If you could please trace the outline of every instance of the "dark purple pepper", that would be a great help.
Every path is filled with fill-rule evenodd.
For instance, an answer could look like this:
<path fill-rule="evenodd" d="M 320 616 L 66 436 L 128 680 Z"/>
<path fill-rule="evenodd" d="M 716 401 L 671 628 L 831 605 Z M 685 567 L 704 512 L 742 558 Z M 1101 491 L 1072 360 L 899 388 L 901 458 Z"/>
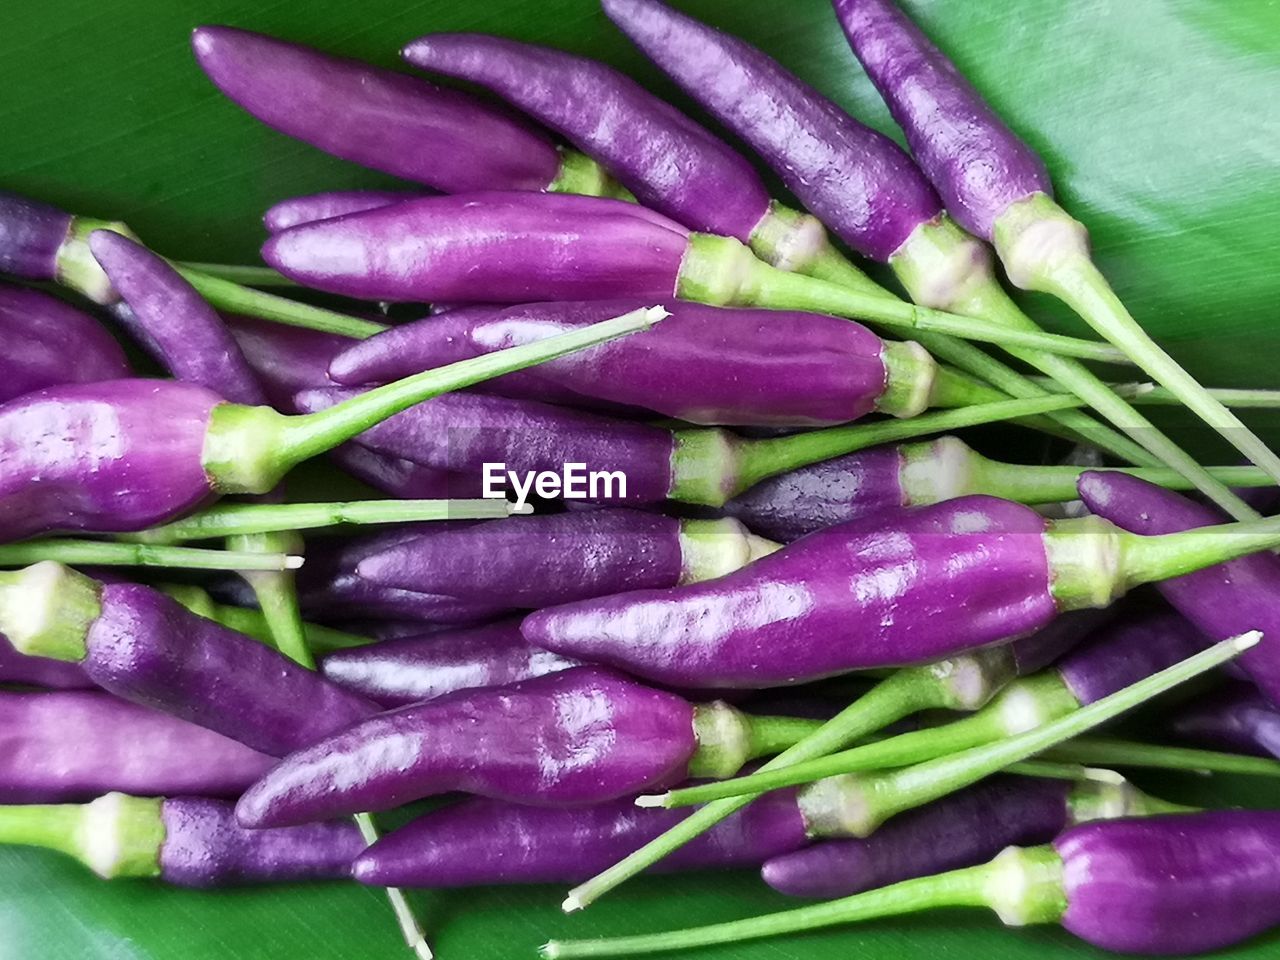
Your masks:
<path fill-rule="evenodd" d="M 1068 781 L 1020 777 L 996 777 L 891 819 L 870 837 L 830 840 L 770 859 L 761 870 L 764 881 L 774 889 L 791 896 L 829 898 L 846 896 L 909 879 L 984 862 L 1008 846 L 1048 843 L 1069 824 L 1068 798 L 1073 785 Z"/>
<path fill-rule="evenodd" d="M 615 862 L 683 819 L 685 812 L 637 808 L 630 797 L 586 807 L 560 808 L 532 807 L 484 798 L 472 798 L 417 819 L 383 838 L 358 857 L 352 871 L 362 884 L 444 888 L 497 884 L 576 883 Z M 667 871 L 750 866 L 799 847 L 806 842 L 804 823 L 791 790 L 768 794 L 659 863 L 658 870 Z"/>
<path fill-rule="evenodd" d="M 58 252 L 71 227 L 72 215 L 40 202 L 0 191 L 0 273 L 32 280 L 54 280 L 58 272 Z"/>
<path fill-rule="evenodd" d="M 485 383 L 484 392 L 579 406 L 603 403 L 606 409 L 646 409 L 689 422 L 704 424 L 818 426 L 852 421 L 872 411 L 888 385 L 883 341 L 861 325 L 829 316 L 787 311 L 721 308 L 674 300 L 662 303 L 670 315 L 647 336 L 619 341 Z M 624 313 L 638 305 L 635 301 L 589 301 L 574 303 L 527 304 L 511 307 L 462 307 L 440 316 L 396 327 L 356 345 L 335 358 L 328 371 L 336 382 L 347 385 L 383 382 L 422 370 L 541 338 Z M 675 364 L 697 367 L 697 377 L 671 377 Z"/>
<path fill-rule="evenodd" d="M 165 834 L 159 857 L 162 879 L 174 885 L 199 888 L 348 878 L 353 860 L 367 847 L 358 827 L 349 820 L 318 822 L 280 829 L 248 830 L 236 823 L 233 804 L 205 798 L 173 797 L 163 800 L 162 817 Z"/>
<path fill-rule="evenodd" d="M 390 205 L 422 195 L 404 192 L 369 190 L 352 190 L 320 193 L 289 198 L 272 206 L 263 214 L 263 223 L 269 233 L 274 233 L 299 225 Z"/>
<path fill-rule="evenodd" d="M 1280 711 L 1254 687 L 1247 683 L 1232 681 L 1216 691 L 1201 695 L 1180 707 L 1164 721 L 1165 727 L 1178 738 L 1211 748 L 1280 758 Z"/>
<path fill-rule="evenodd" d="M 551 194 L 485 192 L 452 196 L 428 197 L 317 223 L 304 224 L 273 235 L 263 247 L 263 258 L 286 276 L 316 288 L 361 299 L 417 301 L 469 300 L 477 288 L 494 302 L 634 298 L 656 301 L 673 297 L 689 232 L 674 222 L 624 201 Z"/>
<path fill-rule="evenodd" d="M 1164 597 L 1212 641 L 1246 630 L 1258 629 L 1268 636 L 1280 636 L 1280 558 L 1269 552 L 1259 552 L 1165 581 L 1157 586 Z M 1082 475 L 1077 489 L 1090 510 L 1129 531 L 1146 535 L 1167 534 L 1220 523 L 1223 519 L 1214 509 L 1136 478 L 1116 473 L 1090 472 Z M 1280 645 L 1263 643 L 1243 655 L 1237 663 L 1274 705 L 1280 705 Z"/>
<path fill-rule="evenodd" d="M 1173 665 L 1211 644 L 1187 619 L 1174 611 L 1137 609 L 1100 628 L 1089 640 L 1068 652 L 1054 668 L 1081 706 L 1093 703 L 1141 679 Z"/>
<path fill-rule="evenodd" d="M 233 403 L 256 405 L 267 403 L 256 376 L 222 319 L 168 262 L 130 238 L 112 231 L 100 230 L 90 234 L 88 247 L 129 309 L 133 324 L 144 333 L 144 344 L 175 378 L 208 388 Z"/>
<path fill-rule="evenodd" d="M 908 156 L 892 140 L 852 120 L 842 109 L 759 50 L 652 0 L 603 0 L 604 9 L 614 22 L 692 97 L 744 140 L 778 173 L 789 190 L 849 245 L 871 259 L 886 262 L 916 227 L 942 213 L 942 202 Z"/>
<path fill-rule="evenodd" d="M 329 459 L 348 474 L 376 489 L 398 499 L 441 499 L 478 498 L 482 496 L 482 485 L 476 477 L 436 469 L 404 459 L 385 455 L 356 443 L 347 443 L 336 448 L 329 455 Z"/>
<path fill-rule="evenodd" d="M 990 240 L 996 219 L 1013 203 L 1039 193 L 1053 196 L 1052 184 L 1043 160 L 1014 134 L 946 56 L 938 50 L 892 0 L 832 0 L 848 42 L 903 131 L 915 160 L 944 199 L 948 213 L 970 232 Z"/>
<path fill-rule="evenodd" d="M 377 716 L 293 754 L 242 796 L 236 814 L 246 827 L 290 825 L 345 813 L 386 810 L 425 796 L 459 790 L 496 798 L 543 805 L 588 804 L 635 793 L 655 783 L 669 784 L 686 776 L 687 766 L 696 749 L 693 706 L 678 696 L 639 685 L 611 672 L 592 667 L 579 667 L 505 687 L 460 691 L 423 704 L 411 705 Z"/>
<path fill-rule="evenodd" d="M 125 701 L 103 691 L 67 691 L 32 693 L 0 692 L 0 803 L 57 803 L 85 801 L 110 790 L 148 796 L 183 793 L 234 798 L 269 770 L 276 760 L 222 735 L 171 715 Z"/>
<path fill-rule="evenodd" d="M 338 157 L 449 192 L 489 189 L 544 190 L 559 176 L 562 161 L 553 144 L 532 126 L 465 93 L 439 88 L 425 81 L 258 34 L 223 26 L 202 26 L 193 31 L 192 44 L 198 63 L 222 92 L 263 122 Z"/>
<path fill-rule="evenodd" d="M 29 656 L 16 651 L 6 638 L 0 635 L 0 685 L 31 686 L 50 689 L 92 689 L 96 687 L 78 664 L 42 657 Z"/>
<path fill-rule="evenodd" d="M 522 475 L 532 471 L 559 470 L 566 463 L 589 464 L 592 471 L 620 472 L 625 478 L 625 497 L 615 483 L 613 496 L 599 496 L 592 499 L 645 503 L 666 500 L 671 489 L 675 437 L 671 431 L 641 423 L 622 421 L 532 401 L 470 393 L 458 393 L 438 397 L 390 418 L 358 436 L 358 442 L 381 453 L 471 477 L 482 478 L 485 463 L 500 463 Z M 294 400 L 302 411 L 316 412 L 360 394 L 356 389 L 329 388 L 302 391 Z"/>
<path fill-rule="evenodd" d="M 600 162 L 645 204 L 699 231 L 732 236 L 746 242 L 770 208 L 770 197 L 760 178 L 745 159 L 701 127 L 621 73 L 598 61 L 499 37 L 476 34 L 434 34 L 417 39 L 402 50 L 406 60 L 420 68 L 483 85 L 553 129 Z"/>
<path fill-rule="evenodd" d="M 86 383 L 127 378 L 132 374 L 122 349 L 98 321 L 61 300 L 41 291 L 0 283 L 0 338 L 5 346 L 0 360 L 0 403 L 48 386 L 77 382 Z M 0 262 L 0 273 L 6 272 Z"/>
<path fill-rule="evenodd" d="M 322 658 L 320 669 L 326 678 L 343 687 L 388 707 L 398 707 L 434 699 L 457 690 L 508 685 L 582 665 L 578 662 L 531 646 L 521 636 L 517 619 L 492 624 L 391 639 L 357 649 L 337 651 Z"/>
<path fill-rule="evenodd" d="M 1057 661 L 1108 622 L 1116 615 L 1116 604 L 1107 607 L 1091 608 L 1070 611 L 1061 614 L 1048 624 L 1032 634 L 1016 639 L 1009 644 L 1009 650 L 1013 657 L 1016 676 L 1023 677 L 1039 672 Z"/>
<path fill-rule="evenodd" d="M 357 342 L 349 338 L 243 316 L 225 317 L 225 322 L 267 394 L 272 406 L 284 413 L 298 413 L 293 404 L 293 396 L 301 390 L 331 385 L 327 368 L 335 357 Z"/>
<path fill-rule="evenodd" d="M 1178 955 L 1207 952 L 1234 944 L 1280 924 L 1280 812 L 1231 810 L 1156 818 L 1099 822 L 1074 827 L 1052 844 L 1062 858 L 1062 886 L 1068 906 L 1060 921 L 1067 930 L 1097 947 L 1123 953 Z"/>

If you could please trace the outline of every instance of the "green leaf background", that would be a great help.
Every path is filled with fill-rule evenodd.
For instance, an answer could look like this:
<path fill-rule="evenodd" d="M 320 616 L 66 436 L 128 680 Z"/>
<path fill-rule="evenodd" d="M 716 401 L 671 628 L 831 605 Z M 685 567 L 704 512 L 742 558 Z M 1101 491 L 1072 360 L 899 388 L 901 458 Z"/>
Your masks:
<path fill-rule="evenodd" d="M 1064 204 L 1091 227 L 1099 260 L 1134 313 L 1203 379 L 1216 385 L 1279 387 L 1276 261 L 1280 219 L 1280 5 L 1270 0 L 910 0 L 909 10 L 1024 136 L 1048 157 Z M 329 158 L 264 128 L 217 94 L 192 63 L 186 35 L 198 22 L 228 22 L 393 66 L 399 45 L 426 31 L 476 29 L 559 46 L 613 62 L 676 102 L 688 103 L 615 32 L 592 0 L 110 0 L 50 0 L 9 5 L 0 34 L 0 185 L 82 212 L 125 219 L 157 249 L 180 258 L 251 263 L 262 238 L 259 213 L 282 197 L 319 190 L 388 185 L 388 179 Z M 195 893 L 130 882 L 103 884 L 50 854 L 0 851 L 0 960 L 163 960 L 404 957 L 398 934 L 379 893 L 342 886 Z M 438 953 L 447 960 L 526 958 L 546 937 L 603 935 L 715 921 L 788 906 L 746 873 L 644 879 L 572 918 L 559 914 L 559 888 L 497 889 L 417 896 Z M 964 958 L 975 956 L 1045 960 L 1098 955 L 1057 930 L 1005 931 L 991 916 L 951 913 L 701 952 L 709 960 Z M 760 45 L 861 118 L 890 131 L 887 114 L 853 60 L 825 0 L 679 0 L 680 8 Z M 1137 778 L 1175 800 L 1276 806 L 1280 790 L 1235 780 Z M 1083 333 L 1084 327 L 1044 300 L 1031 299 L 1030 308 L 1055 329 Z M 1273 935 L 1224 955 L 1262 960 L 1280 953 L 1280 938 Z M 1211 438 L 1176 418 L 1208 457 L 1227 459 Z M 1273 414 L 1252 418 L 1269 437 L 1280 440 Z"/>

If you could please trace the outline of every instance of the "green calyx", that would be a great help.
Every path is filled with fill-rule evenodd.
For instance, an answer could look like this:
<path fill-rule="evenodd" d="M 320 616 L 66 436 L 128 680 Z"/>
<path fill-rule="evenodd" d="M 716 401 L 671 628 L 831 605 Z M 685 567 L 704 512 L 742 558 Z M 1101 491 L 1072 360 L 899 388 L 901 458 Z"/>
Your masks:
<path fill-rule="evenodd" d="M 44 561 L 18 571 L 0 574 L 0 631 L 18 651 L 24 654 L 77 663 L 85 658 L 88 631 L 101 613 L 101 584 L 56 562 Z"/>
<path fill-rule="evenodd" d="M 0 843 L 40 847 L 60 852 L 75 858 L 104 879 L 127 877 L 157 877 L 161 872 L 159 858 L 166 834 L 162 816 L 163 799 L 134 797 L 119 793 L 109 793 L 87 804 L 65 805 L 29 805 L 0 807 Z"/>
<path fill-rule="evenodd" d="M 680 584 L 687 584 L 713 579 L 734 571 L 761 557 L 780 549 L 781 545 L 750 533 L 741 523 L 729 517 L 716 520 L 684 520 L 680 522 L 681 571 Z"/>
<path fill-rule="evenodd" d="M 1068 795 L 1067 803 L 1069 823 L 1074 825 L 1097 820 L 1152 816 L 1162 814 L 1194 812 L 1195 808 L 1169 802 L 1147 794 L 1126 780 L 1108 781 L 1085 779 L 1074 783 Z"/>
<path fill-rule="evenodd" d="M 561 160 L 560 168 L 555 179 L 545 188 L 547 192 L 612 198 L 630 202 L 636 202 L 635 196 L 618 182 L 596 161 L 582 152 L 566 147 L 559 148 Z"/>
<path fill-rule="evenodd" d="M 1097 516 L 1088 516 L 1050 522 L 1043 538 L 1050 577 L 1050 590 L 1059 611 L 1105 607 L 1126 593 L 1132 584 L 1124 569 L 1122 534 L 1115 525 Z"/>
<path fill-rule="evenodd" d="M 72 221 L 66 237 L 56 253 L 57 283 L 80 293 L 88 299 L 103 306 L 118 302 L 120 297 L 89 248 L 88 240 L 93 231 L 104 230 L 115 232 L 134 240 L 139 239 L 126 224 L 116 221 L 107 221 L 77 216 Z"/>
<path fill-rule="evenodd" d="M 694 709 L 693 727 L 697 748 L 688 765 L 688 776 L 697 779 L 719 779 L 734 776 L 748 760 L 776 753 L 791 746 L 813 732 L 821 725 L 819 721 L 790 717 L 745 714 L 721 700 L 697 705 Z"/>
<path fill-rule="evenodd" d="M 760 260 L 780 270 L 808 275 L 824 270 L 832 273 L 835 268 L 829 257 L 833 254 L 825 227 L 817 218 L 773 200 L 765 214 L 753 229 L 747 245 Z M 845 280 L 869 292 L 879 288 L 864 274 L 854 268 L 838 274 Z"/>
<path fill-rule="evenodd" d="M 907 342 L 885 342 L 881 356 L 885 371 L 885 389 L 876 401 L 876 411 L 899 418 L 910 418 L 919 414 L 933 404 L 935 382 L 939 375 L 938 365 L 931 355 L 918 343 Z"/>
<path fill-rule="evenodd" d="M 545 362 L 616 338 L 650 328 L 668 314 L 661 306 L 641 309 L 553 337 L 489 353 L 430 370 L 367 391 L 324 410 L 302 416 L 285 416 L 267 407 L 252 407 L 226 403 L 212 408 L 201 460 L 213 490 L 221 494 L 244 493 L 262 494 L 272 490 L 293 466 L 334 448 L 392 416 L 433 397 Z"/>

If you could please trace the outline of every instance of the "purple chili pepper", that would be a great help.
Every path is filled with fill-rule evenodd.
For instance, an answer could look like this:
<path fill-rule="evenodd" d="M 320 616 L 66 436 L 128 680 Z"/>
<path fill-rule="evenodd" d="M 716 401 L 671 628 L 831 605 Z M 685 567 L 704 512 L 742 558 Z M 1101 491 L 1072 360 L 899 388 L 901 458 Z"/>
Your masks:
<path fill-rule="evenodd" d="M 644 686 L 608 670 L 584 665 L 503 687 L 464 690 L 381 714 L 288 757 L 241 797 L 236 813 L 244 826 L 286 825 L 359 810 L 385 810 L 418 798 L 457 790 L 544 807 L 592 804 L 632 794 L 654 783 L 669 784 L 690 776 L 727 776 L 753 757 L 775 751 L 817 725 L 800 719 L 746 716 L 723 702 L 695 705 L 674 694 Z"/>
<path fill-rule="evenodd" d="M 588 186 L 586 157 L 563 158 L 546 136 L 522 120 L 461 91 L 443 89 L 422 80 L 244 30 L 221 26 L 202 26 L 193 31 L 192 44 L 198 63 L 222 92 L 264 123 L 336 156 L 447 192 L 495 189 L 539 191 L 557 189 L 562 181 Z M 603 176 L 596 170 L 596 186 L 602 186 Z"/>
<path fill-rule="evenodd" d="M 368 190 L 352 190 L 320 193 L 289 198 L 270 207 L 263 215 L 263 223 L 269 233 L 275 233 L 295 226 L 395 204 L 422 195 L 403 192 Z"/>
<path fill-rule="evenodd" d="M 712 926 L 607 940 L 552 942 L 542 949 L 547 958 L 626 956 L 722 943 L 731 943 L 877 918 L 910 914 L 932 908 L 986 905 L 1008 925 L 1058 923 L 1086 942 L 1104 949 L 1130 954 L 1177 955 L 1206 952 L 1236 944 L 1280 924 L 1280 811 L 1230 810 L 1091 822 L 1072 827 L 1045 847 L 1010 847 L 985 865 L 920 878 L 824 904 Z"/>
<path fill-rule="evenodd" d="M 691 423 L 766 426 L 820 426 L 852 421 L 874 410 L 908 417 L 927 405 L 952 407 L 1003 396 L 939 369 L 927 354 L 914 345 L 886 342 L 859 324 L 824 315 L 785 311 L 720 308 L 680 301 L 665 301 L 669 315 L 650 336 L 608 345 L 485 384 L 484 392 L 611 411 L 646 409 Z M 422 370 L 534 340 L 636 308 L 634 301 L 589 301 L 585 302 L 466 307 L 391 329 L 336 356 L 328 371 L 333 380 L 346 386 L 382 382 Z M 671 378 L 673 364 L 695 364 L 700 374 L 692 378 Z"/>
<path fill-rule="evenodd" d="M 16 651 L 6 638 L 0 635 L 0 685 L 13 685 L 72 690 L 91 689 L 95 686 L 78 665 L 48 658 L 28 656 Z"/>
<path fill-rule="evenodd" d="M 155 878 L 176 886 L 201 888 L 349 877 L 352 862 L 366 845 L 358 827 L 349 822 L 323 822 L 276 830 L 247 830 L 235 824 L 233 804 L 219 800 L 193 797 L 145 798 L 111 792 L 83 805 L 0 807 L 0 843 L 47 847 L 72 856 L 106 879 L 125 877 Z"/>
<path fill-rule="evenodd" d="M 1136 323 L 1090 258 L 1087 229 L 1056 204 L 1048 172 L 1039 156 L 1009 128 L 941 51 L 889 0 L 834 0 L 834 6 L 852 47 L 904 132 L 913 152 L 953 217 L 976 234 L 993 243 L 1014 285 L 1056 295 L 1251 460 L 1280 482 L 1280 460 L 1235 414 L 1202 387 Z M 1203 476 L 1197 486 L 1240 520 L 1257 515 L 1223 486 L 1203 483 Z M 1173 447 L 1180 470 L 1195 464 Z M 1142 418 L 1131 422 L 1150 431 L 1150 422 Z M 1130 431 L 1136 439 L 1144 440 L 1144 433 Z"/>
<path fill-rule="evenodd" d="M 44 387 L 75 382 L 89 383 L 130 377 L 129 365 L 121 348 L 98 321 L 61 300 L 40 291 L 0 283 L 0 335 L 5 345 L 0 361 L 0 403 Z M 0 272 L 6 271 L 0 261 Z"/>
<path fill-rule="evenodd" d="M 847 896 L 905 880 L 982 863 L 1009 847 L 1048 843 L 1069 826 L 1097 819 L 1142 816 L 1187 809 L 1147 796 L 1127 783 L 1055 780 L 1018 776 L 998 776 L 896 817 L 869 837 L 830 840 L 772 858 L 762 867 L 762 879 L 775 890 L 793 896 L 826 898 Z"/>
<path fill-rule="evenodd" d="M 49 205 L 16 195 L 0 192 L 0 274 L 35 280 L 51 280 L 58 274 L 58 253 L 72 226 L 72 216 Z"/>
<path fill-rule="evenodd" d="M 1280 712 L 1254 687 L 1246 683 L 1231 681 L 1219 690 L 1200 696 L 1180 707 L 1164 721 L 1165 726 L 1175 736 L 1204 746 L 1250 754 L 1280 757 Z"/>
<path fill-rule="evenodd" d="M 378 712 L 376 705 L 331 683 L 263 644 L 193 613 L 169 597 L 148 587 L 124 583 L 104 585 L 54 563 L 44 563 L 0 577 L 0 628 L 20 651 L 81 664 L 87 676 L 102 688 L 128 701 L 155 708 L 227 736 L 264 753 L 279 757 Z M 15 609 L 13 597 L 22 598 Z"/>
<path fill-rule="evenodd" d="M 1280 539 L 1275 519 L 1222 526 L 1214 536 L 1137 537 L 1095 517 L 1050 522 L 1029 508 L 991 497 L 969 496 L 926 507 L 889 511 L 818 531 L 738 571 L 706 583 L 628 593 L 546 609 L 527 616 L 522 629 L 529 643 L 572 657 L 615 666 L 665 684 L 706 687 L 758 687 L 799 682 L 853 670 L 925 662 L 1030 633 L 1050 622 L 1060 611 L 1104 606 L 1138 583 L 1156 581 L 1260 549 Z"/>
<path fill-rule="evenodd" d="M 101 230 L 90 234 L 88 246 L 128 308 L 128 326 L 141 332 L 140 340 L 177 379 L 206 387 L 233 403 L 255 405 L 267 403 L 255 374 L 222 319 L 168 262 L 132 239 L 113 231 Z"/>
<path fill-rule="evenodd" d="M 658 588 L 715 578 L 772 551 L 773 545 L 750 535 L 736 520 L 682 520 L 638 510 L 607 508 L 587 511 L 511 518 L 439 531 L 430 530 L 360 560 L 357 571 L 361 578 L 382 586 L 431 594 L 442 594 L 477 603 L 532 609 L 634 589 Z"/>
<path fill-rule="evenodd" d="M 165 713 L 131 703 L 97 689 L 34 693 L 0 692 L 0 759 L 0 803 L 50 803 L 80 801 L 114 790 L 149 796 L 184 793 L 235 798 L 274 764 L 276 760 L 223 735 Z"/>
<path fill-rule="evenodd" d="M 580 662 L 531 647 L 520 635 L 518 619 L 480 626 L 447 630 L 424 636 L 407 636 L 383 641 L 367 647 L 333 652 L 321 660 L 321 671 L 329 680 L 390 708 L 434 699 L 457 690 L 507 685 L 579 666 Z"/>
<path fill-rule="evenodd" d="M 294 465 L 337 446 L 386 418 L 423 400 L 653 323 L 649 311 L 461 364 L 430 371 L 367 392 L 349 403 L 306 416 L 284 416 L 268 407 L 235 405 L 196 385 L 163 381 L 124 380 L 46 388 L 0 406 L 0 461 L 7 467 L 0 477 L 0 542 L 56 530 L 135 531 L 167 521 L 220 494 L 270 492 Z"/>
<path fill-rule="evenodd" d="M 1280 557 L 1264 550 L 1207 568 L 1188 567 L 1186 575 L 1165 580 L 1158 585 L 1163 596 L 1211 640 L 1223 639 L 1234 624 L 1275 636 L 1280 627 Z M 1165 535 L 1221 523 L 1221 516 L 1213 509 L 1133 477 L 1113 473 L 1089 472 L 1082 475 L 1078 487 L 1081 497 L 1092 512 L 1130 531 L 1146 535 Z M 1240 657 L 1239 665 L 1274 705 L 1280 705 L 1280 645 L 1264 643 Z M 1218 531 L 1210 529 L 1204 537 L 1212 541 Z"/>
<path fill-rule="evenodd" d="M 472 798 L 430 813 L 387 835 L 359 856 L 351 869 L 356 880 L 366 884 L 434 888 L 454 888 L 480 885 L 577 882 L 608 866 L 675 824 L 684 816 L 678 812 L 637 808 L 629 797 L 585 807 L 563 808 L 533 807 L 484 798 Z M 804 821 L 793 792 L 779 792 L 767 796 L 660 863 L 659 870 L 684 870 L 751 866 L 802 846 L 807 840 Z"/>

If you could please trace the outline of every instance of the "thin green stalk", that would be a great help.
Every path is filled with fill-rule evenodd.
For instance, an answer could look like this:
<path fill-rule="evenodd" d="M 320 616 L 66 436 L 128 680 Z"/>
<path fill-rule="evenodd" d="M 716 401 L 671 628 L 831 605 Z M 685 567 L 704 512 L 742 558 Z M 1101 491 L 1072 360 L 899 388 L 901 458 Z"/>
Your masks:
<path fill-rule="evenodd" d="M 1249 554 L 1280 547 L 1280 516 L 1191 529 L 1168 534 L 1144 536 L 1117 530 L 1112 534 L 1119 540 L 1121 567 L 1124 583 L 1131 587 L 1143 583 L 1158 582 L 1230 561 Z"/>
<path fill-rule="evenodd" d="M 990 460 L 974 454 L 970 461 L 972 490 L 1028 504 L 1038 504 L 1077 499 L 1077 482 L 1084 471 L 1122 472 L 1169 489 L 1180 490 L 1192 489 L 1194 484 L 1182 474 L 1169 468 L 1127 468 L 1081 467 L 1070 465 L 1023 465 Z M 1212 466 L 1205 468 L 1216 480 L 1237 487 L 1272 487 L 1276 484 L 1263 470 L 1250 466 Z"/>
<path fill-rule="evenodd" d="M 286 656 L 310 669 L 315 669 L 315 661 L 306 639 L 306 633 L 297 593 L 295 576 L 292 571 L 263 573 L 246 573 L 241 575 L 253 590 L 275 648 Z M 292 530 L 264 533 L 241 534 L 227 538 L 227 547 L 251 552 L 285 550 L 300 556 L 305 547 L 301 535 Z"/>
<path fill-rule="evenodd" d="M 1230 408 L 1243 409 L 1280 409 L 1280 390 L 1239 388 L 1211 388 L 1205 388 L 1210 395 Z M 1182 401 L 1165 387 L 1158 385 L 1132 402 L 1147 405 L 1160 405 L 1183 406 Z M 1067 389 L 1048 377 L 1033 377 L 1034 382 L 1052 392 L 1063 392 Z M 1116 387 L 1121 384 L 1109 384 Z"/>
<path fill-rule="evenodd" d="M 0 566 L 21 567 L 47 560 L 68 564 L 89 564 L 107 566 L 163 567 L 177 569 L 244 571 L 280 571 L 296 569 L 302 565 L 303 558 L 279 553 L 265 553 L 75 539 L 69 538 L 51 538 L 0 545 Z"/>
<path fill-rule="evenodd" d="M 1093 738 L 1079 737 L 1045 751 L 1044 757 L 1060 761 L 1099 765 L 1231 774 L 1280 778 L 1280 760 L 1232 753 L 1137 742 L 1111 738 Z"/>
<path fill-rule="evenodd" d="M 748 714 L 748 759 L 774 755 L 815 733 L 823 724 L 821 720 L 786 716 Z"/>
<path fill-rule="evenodd" d="M 365 339 L 388 329 L 387 325 L 307 304 L 206 274 L 182 264 L 174 264 L 175 268 L 211 305 L 221 310 L 260 318 L 291 326 L 360 339 Z"/>
<path fill-rule="evenodd" d="M 174 265 L 198 274 L 246 286 L 265 287 L 297 287 L 296 282 L 269 267 L 253 265 L 239 265 L 184 261 Z"/>
<path fill-rule="evenodd" d="M 511 507 L 506 501 L 493 499 L 470 499 L 466 500 L 386 500 L 321 503 L 263 504 L 226 503 L 220 504 L 165 525 L 133 533 L 116 534 L 118 540 L 156 544 L 166 544 L 231 536 L 322 528 L 342 524 L 381 524 L 470 519 L 498 519 L 510 515 Z"/>

